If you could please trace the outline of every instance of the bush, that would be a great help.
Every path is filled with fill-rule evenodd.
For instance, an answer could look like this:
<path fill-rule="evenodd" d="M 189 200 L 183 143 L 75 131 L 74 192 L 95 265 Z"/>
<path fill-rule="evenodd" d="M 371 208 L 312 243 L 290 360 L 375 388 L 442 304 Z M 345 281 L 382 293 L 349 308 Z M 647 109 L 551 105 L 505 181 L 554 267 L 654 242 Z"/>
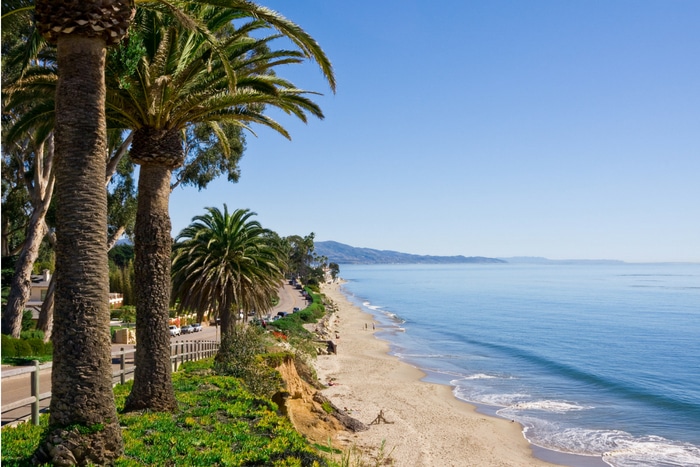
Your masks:
<path fill-rule="evenodd" d="M 42 338 L 35 337 L 27 339 L 15 339 L 8 335 L 2 335 L 2 355 L 3 363 L 25 365 L 27 361 L 27 357 L 32 357 L 42 361 L 46 361 L 50 360 L 53 354 L 53 347 L 52 342 L 44 343 Z M 34 335 L 39 335 L 44 336 L 42 332 L 35 332 Z"/>
<path fill-rule="evenodd" d="M 34 330 L 22 331 L 19 338 L 28 340 L 31 339 L 39 339 L 43 341 L 45 335 L 43 331 L 35 329 Z"/>
<path fill-rule="evenodd" d="M 32 318 L 32 311 L 30 310 L 24 310 L 22 318 L 21 327 L 22 331 L 25 331 L 34 330 L 36 325 L 35 324 L 34 320 Z"/>
<path fill-rule="evenodd" d="M 281 386 L 281 378 L 277 371 L 265 363 L 264 356 L 266 349 L 263 331 L 255 326 L 243 326 L 235 325 L 231 333 L 224 336 L 218 353 L 215 360 L 214 370 L 220 375 L 233 376 L 241 379 L 249 391 L 255 394 L 270 397 L 276 393 Z"/>
<path fill-rule="evenodd" d="M 135 322 L 135 315 L 136 311 L 134 306 L 123 306 L 122 308 L 118 309 L 111 310 L 110 315 L 110 319 L 119 319 L 126 323 L 130 323 Z"/>
<path fill-rule="evenodd" d="M 43 340 L 34 338 L 26 340 L 26 341 L 30 347 L 32 352 L 31 355 L 36 356 L 44 355 L 44 344 Z"/>
<path fill-rule="evenodd" d="M 2 334 L 1 347 L 1 352 L 3 357 L 16 357 L 16 345 L 17 339 L 14 339 L 8 335 Z"/>
<path fill-rule="evenodd" d="M 15 346 L 16 348 L 16 357 L 27 357 L 32 355 L 32 349 L 27 340 L 16 340 Z"/>

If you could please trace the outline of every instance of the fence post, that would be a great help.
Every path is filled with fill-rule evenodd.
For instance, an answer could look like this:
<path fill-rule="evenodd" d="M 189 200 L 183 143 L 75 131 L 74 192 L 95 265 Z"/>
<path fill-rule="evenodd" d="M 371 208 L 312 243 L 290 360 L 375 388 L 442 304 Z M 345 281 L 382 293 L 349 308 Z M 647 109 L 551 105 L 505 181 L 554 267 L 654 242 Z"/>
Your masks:
<path fill-rule="evenodd" d="M 124 346 L 119 349 L 121 350 L 120 363 L 120 382 L 123 386 L 125 383 L 125 359 Z"/>
<path fill-rule="evenodd" d="M 39 398 L 40 396 L 39 361 L 33 360 L 34 367 L 34 371 L 31 378 L 31 394 L 35 399 L 32 405 L 31 417 L 32 419 L 32 424 L 39 425 L 39 420 L 40 402 Z"/>

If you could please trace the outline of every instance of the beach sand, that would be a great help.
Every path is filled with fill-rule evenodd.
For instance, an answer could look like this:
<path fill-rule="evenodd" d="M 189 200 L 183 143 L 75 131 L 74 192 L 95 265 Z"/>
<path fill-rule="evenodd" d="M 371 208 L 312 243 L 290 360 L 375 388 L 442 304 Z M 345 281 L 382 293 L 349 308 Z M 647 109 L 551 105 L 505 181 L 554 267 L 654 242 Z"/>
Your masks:
<path fill-rule="evenodd" d="M 377 459 L 386 460 L 386 465 L 409 466 L 547 466 L 553 465 L 535 458 L 519 424 L 477 413 L 474 407 L 455 398 L 448 386 L 421 382 L 424 373 L 388 354 L 389 344 L 373 336 L 371 316 L 350 303 L 340 290 L 338 281 L 322 286 L 321 290 L 335 305 L 337 310 L 331 321 L 332 333 L 337 333 L 337 355 L 320 355 L 314 364 L 321 383 L 334 383 L 321 392 L 338 407 L 344 409 L 353 417 L 370 426 L 368 431 L 354 433 L 342 432 L 338 439 L 353 447 L 374 465 Z M 381 412 L 388 423 L 371 424 Z"/>

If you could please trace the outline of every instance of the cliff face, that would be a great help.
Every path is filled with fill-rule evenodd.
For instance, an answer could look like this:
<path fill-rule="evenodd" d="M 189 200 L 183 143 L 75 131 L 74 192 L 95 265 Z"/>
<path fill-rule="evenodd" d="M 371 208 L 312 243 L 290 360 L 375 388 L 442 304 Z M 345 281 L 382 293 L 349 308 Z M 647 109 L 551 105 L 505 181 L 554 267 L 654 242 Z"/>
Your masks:
<path fill-rule="evenodd" d="M 281 375 L 285 382 L 286 390 L 277 394 L 273 399 L 289 419 L 297 430 L 313 442 L 322 445 L 326 445 L 330 442 L 334 448 L 342 448 L 343 444 L 337 435 L 349 431 L 361 431 L 367 429 L 366 425 L 350 417 L 331 403 L 313 387 L 299 376 L 293 360 L 290 356 L 284 360 L 276 369 Z"/>

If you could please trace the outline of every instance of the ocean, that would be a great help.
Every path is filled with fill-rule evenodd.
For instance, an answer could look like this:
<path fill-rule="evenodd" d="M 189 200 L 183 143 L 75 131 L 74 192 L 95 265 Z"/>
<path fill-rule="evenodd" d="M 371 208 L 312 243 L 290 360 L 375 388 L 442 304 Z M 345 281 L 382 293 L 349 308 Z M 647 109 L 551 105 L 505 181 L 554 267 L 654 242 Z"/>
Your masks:
<path fill-rule="evenodd" d="M 391 344 L 391 353 L 426 372 L 425 381 L 452 386 L 455 397 L 522 424 L 526 438 L 535 445 L 554 451 L 601 457 L 605 463 L 615 467 L 644 466 L 700 466 L 700 264 L 604 264 L 581 263 L 507 264 L 417 265 L 340 265 L 340 275 L 346 282 L 341 289 L 353 303 L 375 316 L 379 323 L 378 336 Z"/>

